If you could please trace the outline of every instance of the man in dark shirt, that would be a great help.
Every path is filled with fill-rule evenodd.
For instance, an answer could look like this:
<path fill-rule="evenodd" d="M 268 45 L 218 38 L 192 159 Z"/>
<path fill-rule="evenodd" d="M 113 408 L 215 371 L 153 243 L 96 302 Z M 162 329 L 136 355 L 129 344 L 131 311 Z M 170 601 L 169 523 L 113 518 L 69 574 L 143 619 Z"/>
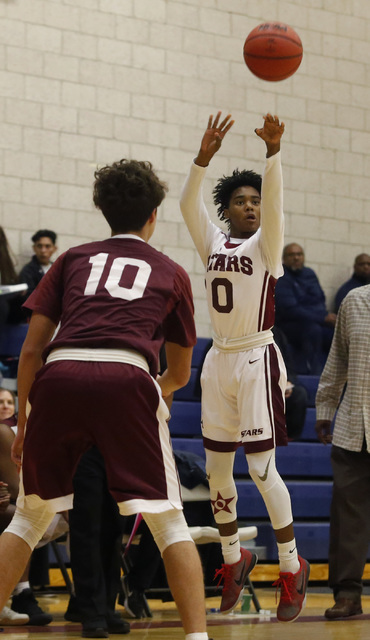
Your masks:
<path fill-rule="evenodd" d="M 355 288 L 369 284 L 370 284 L 370 255 L 363 253 L 356 256 L 353 268 L 354 270 L 351 278 L 342 285 L 338 290 L 335 297 L 335 311 L 338 312 L 340 304 L 349 291 Z"/>
<path fill-rule="evenodd" d="M 20 359 L 18 382 L 19 404 L 18 431 L 12 450 L 13 461 L 22 466 L 22 489 L 13 521 L 0 538 L 0 609 L 5 603 L 33 548 L 57 511 L 71 509 L 73 496 L 72 478 L 81 454 L 95 444 L 104 458 L 109 491 L 117 502 L 122 515 L 142 514 L 161 552 L 166 569 L 168 582 L 179 611 L 186 636 L 194 640 L 207 640 L 203 578 L 200 560 L 183 516 L 179 482 L 173 456 L 168 428 L 169 411 L 164 399 L 188 382 L 191 369 L 192 348 L 196 340 L 190 279 L 183 268 L 148 244 L 156 226 L 157 208 L 165 196 L 166 187 L 155 174 L 150 163 L 122 160 L 95 172 L 94 202 L 111 226 L 112 237 L 72 248 L 57 260 L 26 303 L 33 313 Z M 158 377 L 159 350 L 165 342 L 168 368 Z M 106 637 L 106 628 L 102 626 L 100 634 L 93 637 Z M 27 418 L 27 398 L 32 408 Z M 59 331 L 52 340 L 59 322 Z"/>
<path fill-rule="evenodd" d="M 284 334 L 293 351 L 293 355 L 295 362 L 295 368 L 298 373 L 304 373 L 317 374 L 321 373 L 326 354 L 329 350 L 335 323 L 336 315 L 327 311 L 324 292 L 314 271 L 303 264 L 305 258 L 303 248 L 295 242 L 285 246 L 283 253 L 284 276 L 277 281 L 275 292 L 276 315 L 275 324 Z"/>
<path fill-rule="evenodd" d="M 24 265 L 19 275 L 19 282 L 28 284 L 27 296 L 31 294 L 39 283 L 42 278 L 52 265 L 51 258 L 57 249 L 56 242 L 57 238 L 57 234 L 53 231 L 46 229 L 40 229 L 32 237 L 34 255 L 31 260 L 31 261 Z"/>

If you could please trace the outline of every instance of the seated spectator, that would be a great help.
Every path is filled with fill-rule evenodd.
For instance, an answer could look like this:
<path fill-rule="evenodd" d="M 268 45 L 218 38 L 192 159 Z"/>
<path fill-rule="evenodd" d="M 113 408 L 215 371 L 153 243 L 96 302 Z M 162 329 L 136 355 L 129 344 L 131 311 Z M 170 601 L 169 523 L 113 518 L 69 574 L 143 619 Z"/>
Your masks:
<path fill-rule="evenodd" d="M 304 264 L 305 258 L 303 248 L 294 242 L 285 246 L 283 253 L 284 276 L 277 281 L 275 292 L 276 317 L 275 324 L 285 335 L 291 349 L 297 373 L 310 374 L 320 374 L 331 343 L 336 318 L 336 314 L 327 312 L 325 296 L 315 272 Z"/>
<path fill-rule="evenodd" d="M 10 248 L 6 235 L 2 227 L 0 227 L 0 285 L 14 285 L 18 284 L 18 278 L 15 269 L 15 259 Z M 5 324 L 15 324 L 22 321 L 21 307 L 22 295 L 18 293 L 4 293 L 2 292 L 0 296 L 0 332 Z"/>
<path fill-rule="evenodd" d="M 19 479 L 17 467 L 11 460 L 11 447 L 15 437 L 14 430 L 16 426 L 15 409 L 15 397 L 11 391 L 0 388 L 0 480 L 6 484 L 9 500 L 6 508 L 0 511 L 0 534 L 6 528 L 12 519 L 15 509 L 15 503 L 18 495 Z M 17 624 L 26 624 L 39 626 L 49 624 L 52 620 L 52 616 L 40 608 L 29 583 L 29 574 L 30 564 L 29 562 L 19 582 L 14 589 L 12 597 L 11 611 L 18 615 L 19 622 Z M 1 625 L 12 625 L 16 624 L 14 616 L 8 611 L 3 615 L 0 611 Z"/>
<path fill-rule="evenodd" d="M 296 384 L 296 373 L 293 365 L 289 348 L 285 336 L 277 327 L 273 327 L 273 331 L 274 339 L 282 354 L 286 366 L 287 374 L 287 385 L 285 393 L 286 425 L 289 440 L 298 440 L 302 433 L 304 426 L 306 416 L 308 401 L 307 391 L 302 385 Z"/>
<path fill-rule="evenodd" d="M 349 291 L 355 288 L 369 284 L 370 284 L 370 255 L 363 253 L 356 256 L 353 267 L 354 271 L 350 279 L 343 284 L 338 290 L 335 297 L 335 312 L 338 312 L 340 304 Z"/>
<path fill-rule="evenodd" d="M 51 258 L 57 249 L 56 242 L 57 238 L 57 234 L 53 231 L 46 229 L 40 229 L 32 237 L 34 255 L 32 257 L 31 261 L 24 265 L 19 275 L 19 283 L 26 283 L 28 286 L 27 297 L 31 294 L 40 282 L 42 278 L 52 265 Z M 24 313 L 30 314 L 29 312 L 25 311 Z"/>

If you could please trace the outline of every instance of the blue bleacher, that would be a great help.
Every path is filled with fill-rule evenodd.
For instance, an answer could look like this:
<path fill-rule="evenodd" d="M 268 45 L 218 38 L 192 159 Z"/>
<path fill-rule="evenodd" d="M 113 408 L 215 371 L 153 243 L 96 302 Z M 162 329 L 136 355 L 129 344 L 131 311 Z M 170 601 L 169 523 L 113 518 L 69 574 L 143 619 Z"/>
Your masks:
<path fill-rule="evenodd" d="M 297 375 L 296 384 L 305 387 L 308 395 L 308 407 L 315 407 L 315 398 L 320 377 L 321 376 L 315 375 Z"/>
<path fill-rule="evenodd" d="M 28 328 L 29 324 L 17 324 L 13 325 L 5 325 L 2 330 L 0 340 L 0 356 L 7 356 L 11 357 L 19 356 L 23 343 L 27 333 Z"/>

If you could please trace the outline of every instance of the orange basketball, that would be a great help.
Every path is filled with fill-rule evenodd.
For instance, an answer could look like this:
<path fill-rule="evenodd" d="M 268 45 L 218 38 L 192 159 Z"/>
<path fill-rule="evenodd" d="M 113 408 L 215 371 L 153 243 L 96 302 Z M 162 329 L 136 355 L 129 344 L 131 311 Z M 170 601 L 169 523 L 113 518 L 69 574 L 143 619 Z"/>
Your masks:
<path fill-rule="evenodd" d="M 290 27 L 283 23 L 277 22 L 261 23 L 250 32 L 245 41 L 243 51 L 245 63 L 252 73 L 261 79 L 274 82 L 283 80 L 294 74 L 298 68 L 301 62 L 303 54 L 303 49 L 301 40 L 297 33 Z"/>

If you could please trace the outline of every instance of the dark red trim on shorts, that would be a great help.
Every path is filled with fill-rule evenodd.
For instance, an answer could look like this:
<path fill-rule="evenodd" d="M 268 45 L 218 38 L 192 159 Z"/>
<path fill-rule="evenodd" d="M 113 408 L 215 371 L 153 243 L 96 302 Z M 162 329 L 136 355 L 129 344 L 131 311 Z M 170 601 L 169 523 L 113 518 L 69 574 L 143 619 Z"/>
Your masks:
<path fill-rule="evenodd" d="M 223 442 L 215 441 L 209 438 L 203 437 L 204 448 L 210 450 L 218 452 L 231 452 L 235 451 L 242 445 L 242 441 L 236 442 Z"/>
<path fill-rule="evenodd" d="M 266 271 L 264 276 L 264 280 L 263 282 L 261 295 L 260 302 L 258 320 L 258 331 L 262 331 L 263 320 L 262 315 L 264 306 L 265 296 L 265 291 L 267 284 L 267 279 L 269 275 L 267 271 Z"/>
<path fill-rule="evenodd" d="M 285 418 L 284 401 L 281 389 L 279 385 L 280 371 L 276 350 L 274 344 L 268 344 L 265 353 L 265 369 L 266 389 L 269 415 L 272 429 L 275 434 L 275 446 L 284 446 L 288 444 Z M 269 370 L 270 372 L 270 380 L 271 388 L 268 381 L 267 348 L 270 356 Z M 271 412 L 271 405 L 272 407 L 272 415 Z"/>
<path fill-rule="evenodd" d="M 274 448 L 274 443 L 272 438 L 267 439 L 242 443 L 244 450 L 245 454 L 258 453 L 268 451 Z"/>

